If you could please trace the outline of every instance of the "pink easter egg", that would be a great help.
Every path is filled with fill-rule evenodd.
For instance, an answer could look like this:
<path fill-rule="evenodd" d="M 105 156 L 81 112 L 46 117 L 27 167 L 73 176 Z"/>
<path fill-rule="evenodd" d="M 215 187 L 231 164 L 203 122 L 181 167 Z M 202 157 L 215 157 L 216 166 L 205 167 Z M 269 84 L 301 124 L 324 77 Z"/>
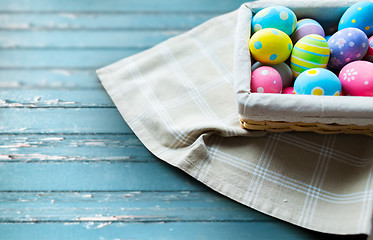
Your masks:
<path fill-rule="evenodd" d="M 295 94 L 294 89 L 295 88 L 291 86 L 289 87 L 285 87 L 282 92 L 282 94 Z"/>
<path fill-rule="evenodd" d="M 349 63 L 343 67 L 339 74 L 339 78 L 342 84 L 342 87 L 344 94 L 354 96 L 373 96 L 373 63 L 366 61 L 359 60 L 361 61 L 356 61 Z"/>
<path fill-rule="evenodd" d="M 283 86 L 281 76 L 278 71 L 271 67 L 267 66 L 263 66 L 256 69 L 252 72 L 251 81 L 251 92 L 254 93 L 254 92 L 261 93 L 281 93 Z"/>
<path fill-rule="evenodd" d="M 364 55 L 364 60 L 368 61 L 373 62 L 373 34 L 369 39 L 368 50 L 365 56 Z"/>

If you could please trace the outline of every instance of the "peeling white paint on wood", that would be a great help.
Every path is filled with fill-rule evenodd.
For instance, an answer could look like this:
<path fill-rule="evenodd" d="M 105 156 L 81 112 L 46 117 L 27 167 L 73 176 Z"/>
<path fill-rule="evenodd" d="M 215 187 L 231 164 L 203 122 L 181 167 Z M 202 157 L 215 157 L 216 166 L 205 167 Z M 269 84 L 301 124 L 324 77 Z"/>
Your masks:
<path fill-rule="evenodd" d="M 30 147 L 32 146 L 28 143 L 17 143 L 13 145 L 0 145 L 0 148 L 21 148 L 26 147 Z"/>
<path fill-rule="evenodd" d="M 28 159 L 32 160 L 33 159 L 37 159 L 41 161 L 46 160 L 63 160 L 68 158 L 64 156 L 50 155 L 48 155 L 36 153 L 32 153 L 30 154 L 16 154 L 8 155 L 10 159 L 16 160 L 19 159 Z"/>
<path fill-rule="evenodd" d="M 11 155 L 2 154 L 0 154 L 0 160 L 10 160 L 13 159 L 9 156 Z"/>
<path fill-rule="evenodd" d="M 135 135 L 131 134 L 121 135 L 54 135 L 50 136 L 21 134 L 23 135 L 3 135 L 0 139 L 0 147 L 2 155 L 0 160 L 6 160 L 34 162 L 41 161 L 83 161 L 87 162 L 92 161 L 118 162 L 123 161 L 135 161 L 139 162 L 148 161 L 156 161 L 156 158 L 149 152 L 145 148 Z"/>
<path fill-rule="evenodd" d="M 104 223 L 100 223 L 95 229 L 100 229 L 111 224 L 113 222 L 102 222 Z"/>
<path fill-rule="evenodd" d="M 46 141 L 61 141 L 65 139 L 65 137 L 49 137 L 47 138 L 43 138 L 39 140 Z"/>

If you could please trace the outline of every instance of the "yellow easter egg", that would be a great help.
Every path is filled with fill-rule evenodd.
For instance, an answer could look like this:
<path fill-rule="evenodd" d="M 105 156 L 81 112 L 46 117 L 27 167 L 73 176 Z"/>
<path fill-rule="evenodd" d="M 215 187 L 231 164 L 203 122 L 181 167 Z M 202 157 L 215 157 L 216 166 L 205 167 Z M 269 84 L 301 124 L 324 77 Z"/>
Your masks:
<path fill-rule="evenodd" d="M 252 55 L 256 60 L 264 64 L 278 64 L 284 62 L 290 55 L 293 47 L 292 42 L 290 38 L 287 34 L 280 30 L 272 28 L 265 28 L 267 29 L 262 29 L 253 34 L 249 41 L 249 48 Z"/>

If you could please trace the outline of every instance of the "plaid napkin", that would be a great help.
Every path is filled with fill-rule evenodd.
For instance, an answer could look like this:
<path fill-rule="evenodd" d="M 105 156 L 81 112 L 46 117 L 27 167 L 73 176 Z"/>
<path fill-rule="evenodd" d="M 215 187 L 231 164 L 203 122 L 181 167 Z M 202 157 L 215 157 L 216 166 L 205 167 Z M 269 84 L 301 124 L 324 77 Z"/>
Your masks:
<path fill-rule="evenodd" d="M 105 67 L 97 71 L 99 78 L 127 123 L 143 143 L 154 155 L 172 165 L 181 169 L 216 191 L 254 209 L 303 227 L 323 232 L 339 234 L 369 234 L 371 227 L 373 188 L 372 166 L 373 158 L 373 138 L 359 135 L 321 135 L 313 133 L 293 133 L 269 134 L 259 131 L 248 131 L 241 129 L 232 80 L 234 41 L 237 11 L 215 18 L 183 34 L 168 40 L 148 50 Z"/>

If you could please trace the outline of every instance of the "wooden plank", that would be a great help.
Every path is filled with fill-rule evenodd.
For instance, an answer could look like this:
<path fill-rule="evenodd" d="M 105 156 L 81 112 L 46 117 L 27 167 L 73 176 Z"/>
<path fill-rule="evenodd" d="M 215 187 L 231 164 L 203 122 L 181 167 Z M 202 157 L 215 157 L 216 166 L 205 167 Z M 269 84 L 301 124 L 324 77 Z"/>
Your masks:
<path fill-rule="evenodd" d="M 79 1 L 71 0 L 65 0 L 62 5 L 61 2 L 57 0 L 40 0 L 36 2 L 31 0 L 20 0 L 16 1 L 8 0 L 0 1 L 0 9 L 4 12 L 12 11 L 13 12 L 49 12 L 53 11 L 62 12 L 66 11 L 73 12 L 134 12 L 132 11 L 141 12 L 201 12 L 215 12 L 230 11 L 235 9 L 241 5 L 244 1 L 240 0 L 228 1 L 200 0 L 189 0 L 186 4 L 185 0 L 173 0 L 175 1 L 161 0 L 156 2 L 152 0 L 145 0 L 141 1 L 131 0 L 122 1 L 118 0 L 96 1 L 83 0 Z"/>
<path fill-rule="evenodd" d="M 181 171 L 161 161 L 147 162 L 137 162 L 90 162 L 89 164 L 84 162 L 57 162 L 37 163 L 17 162 L 0 164 L 0 191 L 120 191 L 124 190 L 135 191 L 183 191 L 199 190 L 206 189 L 193 179 Z"/>
<path fill-rule="evenodd" d="M 27 89 L 17 88 L 15 89 L 0 89 L 0 108 L 9 107 L 29 107 L 33 108 L 38 107 L 62 107 L 66 108 L 87 107 L 114 107 L 113 103 L 103 88 L 97 89 Z"/>
<path fill-rule="evenodd" d="M 119 31 L 113 30 L 78 31 L 66 30 L 40 30 L 36 31 L 22 30 L 16 31 L 4 30 L 0 32 L 4 37 L 0 38 L 0 48 L 48 48 L 98 48 L 148 48 L 178 34 L 185 32 L 181 30 L 123 30 Z"/>
<path fill-rule="evenodd" d="M 117 222 L 161 222 L 208 221 L 274 221 L 274 219 L 268 216 L 237 203 L 211 191 L 155 192 L 144 192 L 138 191 L 136 192 L 0 192 L 0 222 L 30 222 L 28 223 L 57 221 L 62 222 L 106 222 L 110 221 Z"/>
<path fill-rule="evenodd" d="M 91 133 L 133 133 L 123 119 L 116 108 L 77 108 L 73 109 L 69 108 L 38 108 L 34 109 L 30 108 L 0 108 L 0 115 L 1 122 L 0 127 L 0 134 L 10 134 L 14 133 L 18 134 L 33 133 L 78 133 L 82 134 Z"/>
<path fill-rule="evenodd" d="M 123 13 L 119 14 L 107 13 L 73 13 L 68 13 L 43 14 L 27 13 L 29 14 L 0 13 L 0 30 L 32 30 L 49 29 L 53 30 L 60 29 L 62 30 L 71 29 L 82 31 L 93 30 L 115 30 L 144 29 L 168 30 L 172 29 L 177 30 L 186 30 L 198 25 L 211 18 L 217 15 L 217 13 L 187 13 L 183 14 L 171 12 L 163 13 Z"/>
<path fill-rule="evenodd" d="M 0 224 L 0 231 L 4 239 L 11 240 L 27 239 L 30 240 L 48 240 L 52 239 L 57 240 L 73 239 L 86 240 L 118 239 L 159 240 L 169 239 L 178 240 L 203 239 L 233 239 L 237 240 L 258 239 L 276 239 L 297 240 L 301 239 L 308 240 L 328 239 L 329 240 L 365 240 L 366 236 L 362 235 L 358 236 L 338 236 L 319 233 L 306 230 L 284 222 L 176 222 L 154 223 L 131 223 L 131 224 L 119 222 L 87 222 L 81 223 L 66 223 L 26 224 L 12 223 Z"/>
<path fill-rule="evenodd" d="M 23 135 L 0 135 L 0 162 L 47 162 L 51 161 L 56 162 L 66 162 L 70 161 L 77 162 L 91 162 L 95 161 L 104 162 L 119 162 L 123 161 L 128 162 L 139 162 L 160 161 L 149 152 L 134 134 L 114 135 L 97 134 L 93 135 Z"/>
<path fill-rule="evenodd" d="M 22 69 L 37 68 L 41 69 L 60 68 L 69 68 L 83 70 L 91 69 L 90 70 L 99 68 L 124 58 L 140 52 L 145 49 L 42 49 L 44 50 L 36 49 L 6 49 L 0 50 L 0 69 L 8 69 L 12 70 L 17 69 Z"/>
<path fill-rule="evenodd" d="M 60 69 L 47 69 L 43 70 L 33 69 L 19 69 L 15 70 L 9 69 L 0 69 L 0 88 L 4 89 L 14 90 L 22 88 L 46 89 L 57 88 L 79 89 L 96 88 L 102 88 L 102 86 L 94 70 L 94 69 L 89 70 L 71 69 Z"/>

